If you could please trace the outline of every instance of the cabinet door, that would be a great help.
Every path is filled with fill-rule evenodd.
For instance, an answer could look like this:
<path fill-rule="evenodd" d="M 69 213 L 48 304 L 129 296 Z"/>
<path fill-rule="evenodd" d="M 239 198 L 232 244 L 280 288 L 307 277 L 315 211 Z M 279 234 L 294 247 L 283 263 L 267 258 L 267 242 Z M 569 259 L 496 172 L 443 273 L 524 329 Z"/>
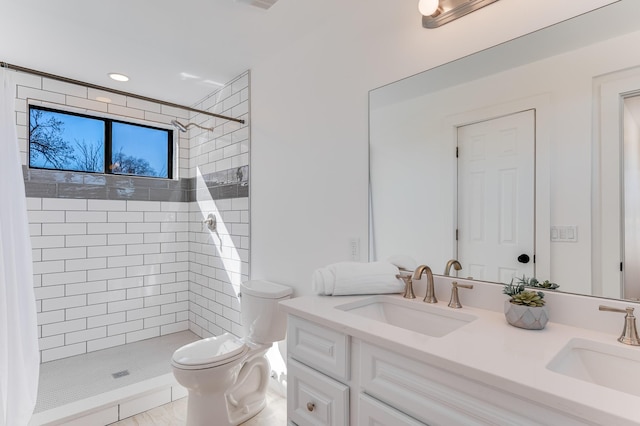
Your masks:
<path fill-rule="evenodd" d="M 418 421 L 366 395 L 360 393 L 359 397 L 358 420 L 358 426 L 425 426 L 425 424 Z"/>
<path fill-rule="evenodd" d="M 349 388 L 345 385 L 334 380 L 290 358 L 288 362 L 288 374 L 289 382 L 287 386 L 287 412 L 289 420 L 300 426 L 333 426 L 348 425 Z"/>
<path fill-rule="evenodd" d="M 397 353 L 363 342 L 361 346 L 358 365 L 360 372 L 360 391 L 430 425 L 456 426 L 487 425 L 515 426 L 554 425 L 570 426 L 585 425 L 585 421 L 542 405 L 532 403 L 523 398 L 502 391 L 494 387 L 453 374 L 419 361 L 402 356 Z"/>
<path fill-rule="evenodd" d="M 287 350 L 289 355 L 299 361 L 338 380 L 343 381 L 349 380 L 349 336 L 290 315 L 288 319 Z"/>

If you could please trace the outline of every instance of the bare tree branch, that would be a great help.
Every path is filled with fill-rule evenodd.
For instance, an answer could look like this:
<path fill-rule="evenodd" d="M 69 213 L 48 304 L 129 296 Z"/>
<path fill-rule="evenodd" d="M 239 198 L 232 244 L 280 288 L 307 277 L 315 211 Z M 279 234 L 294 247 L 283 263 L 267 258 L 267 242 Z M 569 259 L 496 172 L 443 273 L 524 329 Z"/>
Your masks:
<path fill-rule="evenodd" d="M 148 161 L 142 158 L 126 155 L 121 148 L 118 152 L 113 155 L 113 162 L 111 166 L 112 172 L 116 174 L 127 174 L 149 176 L 157 176 L 156 171 L 151 166 Z"/>
<path fill-rule="evenodd" d="M 94 143 L 87 143 L 83 138 L 82 142 L 75 140 L 76 150 L 79 154 L 76 158 L 76 170 L 94 172 L 101 172 L 104 168 L 104 141 L 98 141 Z"/>
<path fill-rule="evenodd" d="M 63 122 L 52 117 L 45 121 L 43 115 L 43 111 L 32 108 L 29 121 L 30 127 L 30 154 L 31 158 L 36 160 L 43 157 L 45 167 L 48 163 L 55 168 L 69 168 L 65 166 L 75 159 L 73 150 L 69 144 L 69 142 L 64 140 L 61 135 L 63 131 Z"/>

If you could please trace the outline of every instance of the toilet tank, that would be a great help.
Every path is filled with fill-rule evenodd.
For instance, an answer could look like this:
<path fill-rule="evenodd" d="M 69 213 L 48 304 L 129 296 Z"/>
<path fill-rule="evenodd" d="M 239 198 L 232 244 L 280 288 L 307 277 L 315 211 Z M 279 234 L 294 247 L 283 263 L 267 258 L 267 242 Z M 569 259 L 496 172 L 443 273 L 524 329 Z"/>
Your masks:
<path fill-rule="evenodd" d="M 286 315 L 278 306 L 278 301 L 289 299 L 292 292 L 291 288 L 283 285 L 261 280 L 252 280 L 241 284 L 241 315 L 245 338 L 256 343 L 267 344 L 279 341 L 284 339 L 286 335 Z"/>

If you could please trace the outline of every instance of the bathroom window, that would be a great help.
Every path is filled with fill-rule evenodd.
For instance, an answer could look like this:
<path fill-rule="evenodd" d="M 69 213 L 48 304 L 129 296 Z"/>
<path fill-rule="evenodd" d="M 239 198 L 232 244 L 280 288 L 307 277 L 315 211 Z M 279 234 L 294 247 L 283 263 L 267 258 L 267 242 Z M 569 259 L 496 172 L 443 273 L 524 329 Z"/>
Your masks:
<path fill-rule="evenodd" d="M 153 177 L 172 179 L 173 131 L 155 127 L 125 122 L 108 118 L 96 117 L 36 106 L 29 106 L 29 164 L 31 168 Z"/>

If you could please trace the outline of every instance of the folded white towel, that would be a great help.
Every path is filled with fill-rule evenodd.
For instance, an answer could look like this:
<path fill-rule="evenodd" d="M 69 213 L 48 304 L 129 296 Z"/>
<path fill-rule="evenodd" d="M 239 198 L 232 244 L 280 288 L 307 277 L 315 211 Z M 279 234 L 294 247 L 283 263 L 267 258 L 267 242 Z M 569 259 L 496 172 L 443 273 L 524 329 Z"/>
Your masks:
<path fill-rule="evenodd" d="M 345 295 L 399 293 L 404 290 L 404 283 L 396 277 L 399 268 L 388 262 L 373 262 L 369 263 L 349 262 L 341 262 L 332 264 L 316 270 L 313 275 L 313 292 L 320 295 Z"/>
<path fill-rule="evenodd" d="M 408 271 L 414 271 L 418 266 L 414 258 L 406 255 L 393 255 L 386 260 L 391 263 L 400 269 Z"/>

